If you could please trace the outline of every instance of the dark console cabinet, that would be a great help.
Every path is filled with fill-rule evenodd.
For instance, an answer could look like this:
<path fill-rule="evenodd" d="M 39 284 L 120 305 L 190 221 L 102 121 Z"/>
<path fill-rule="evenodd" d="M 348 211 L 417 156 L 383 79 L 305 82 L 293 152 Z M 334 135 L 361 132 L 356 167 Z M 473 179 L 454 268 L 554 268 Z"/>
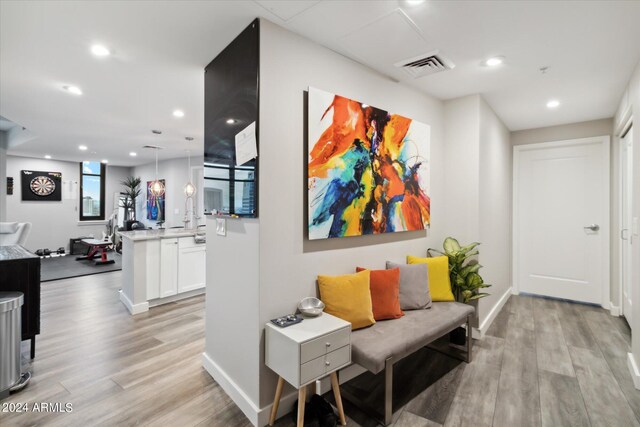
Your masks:
<path fill-rule="evenodd" d="M 22 340 L 31 340 L 31 358 L 35 358 L 35 338 L 40 332 L 40 258 L 18 245 L 10 245 L 8 246 L 0 246 L 0 291 L 16 291 L 24 293 L 24 304 L 22 308 Z"/>

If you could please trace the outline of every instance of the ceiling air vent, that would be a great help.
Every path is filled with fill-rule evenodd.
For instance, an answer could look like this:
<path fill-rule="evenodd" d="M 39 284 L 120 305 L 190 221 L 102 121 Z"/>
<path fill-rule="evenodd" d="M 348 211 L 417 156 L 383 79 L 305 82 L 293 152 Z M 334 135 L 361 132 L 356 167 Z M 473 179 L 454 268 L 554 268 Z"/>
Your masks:
<path fill-rule="evenodd" d="M 398 62 L 394 65 L 402 69 L 414 78 L 419 78 L 428 75 L 452 69 L 455 67 L 452 61 L 445 57 L 437 50 L 426 54 L 421 55 Z"/>

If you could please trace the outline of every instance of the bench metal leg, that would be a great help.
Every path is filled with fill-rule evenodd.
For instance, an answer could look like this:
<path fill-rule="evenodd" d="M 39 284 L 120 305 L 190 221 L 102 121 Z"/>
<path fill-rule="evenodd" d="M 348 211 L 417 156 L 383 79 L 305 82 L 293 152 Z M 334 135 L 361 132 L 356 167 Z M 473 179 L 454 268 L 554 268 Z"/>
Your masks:
<path fill-rule="evenodd" d="M 472 331 L 471 322 L 471 318 L 470 314 L 467 318 L 467 324 L 466 322 L 467 332 L 467 347 L 466 362 L 469 363 L 472 361 Z"/>
<path fill-rule="evenodd" d="M 391 425 L 393 414 L 392 404 L 393 390 L 393 358 L 388 358 L 385 362 L 385 397 L 384 410 L 384 422 L 385 426 Z"/>

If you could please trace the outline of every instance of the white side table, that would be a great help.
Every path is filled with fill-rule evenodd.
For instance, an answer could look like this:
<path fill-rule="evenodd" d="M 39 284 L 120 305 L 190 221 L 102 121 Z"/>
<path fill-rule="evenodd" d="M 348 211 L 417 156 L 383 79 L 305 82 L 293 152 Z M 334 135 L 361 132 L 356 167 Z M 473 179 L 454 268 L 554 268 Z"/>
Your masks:
<path fill-rule="evenodd" d="M 305 318 L 302 322 L 295 325 L 283 328 L 274 325 L 270 322 L 265 325 L 265 362 L 267 366 L 279 375 L 275 396 L 270 418 L 269 425 L 274 423 L 285 380 L 298 389 L 298 408 L 297 427 L 303 427 L 304 421 L 304 411 L 306 395 L 306 386 L 330 374 L 332 386 L 341 424 L 346 424 L 336 371 L 351 363 L 351 348 L 350 344 L 351 324 L 328 313 L 324 313 L 317 318 Z"/>

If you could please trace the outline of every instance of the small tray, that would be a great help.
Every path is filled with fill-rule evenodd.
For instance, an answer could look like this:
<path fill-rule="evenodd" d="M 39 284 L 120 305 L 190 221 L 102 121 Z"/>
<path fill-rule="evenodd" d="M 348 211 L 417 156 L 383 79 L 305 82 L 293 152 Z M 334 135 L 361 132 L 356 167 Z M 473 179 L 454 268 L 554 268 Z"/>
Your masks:
<path fill-rule="evenodd" d="M 272 323 L 277 326 L 283 328 L 299 323 L 303 321 L 302 317 L 298 315 L 286 315 L 271 320 Z"/>

